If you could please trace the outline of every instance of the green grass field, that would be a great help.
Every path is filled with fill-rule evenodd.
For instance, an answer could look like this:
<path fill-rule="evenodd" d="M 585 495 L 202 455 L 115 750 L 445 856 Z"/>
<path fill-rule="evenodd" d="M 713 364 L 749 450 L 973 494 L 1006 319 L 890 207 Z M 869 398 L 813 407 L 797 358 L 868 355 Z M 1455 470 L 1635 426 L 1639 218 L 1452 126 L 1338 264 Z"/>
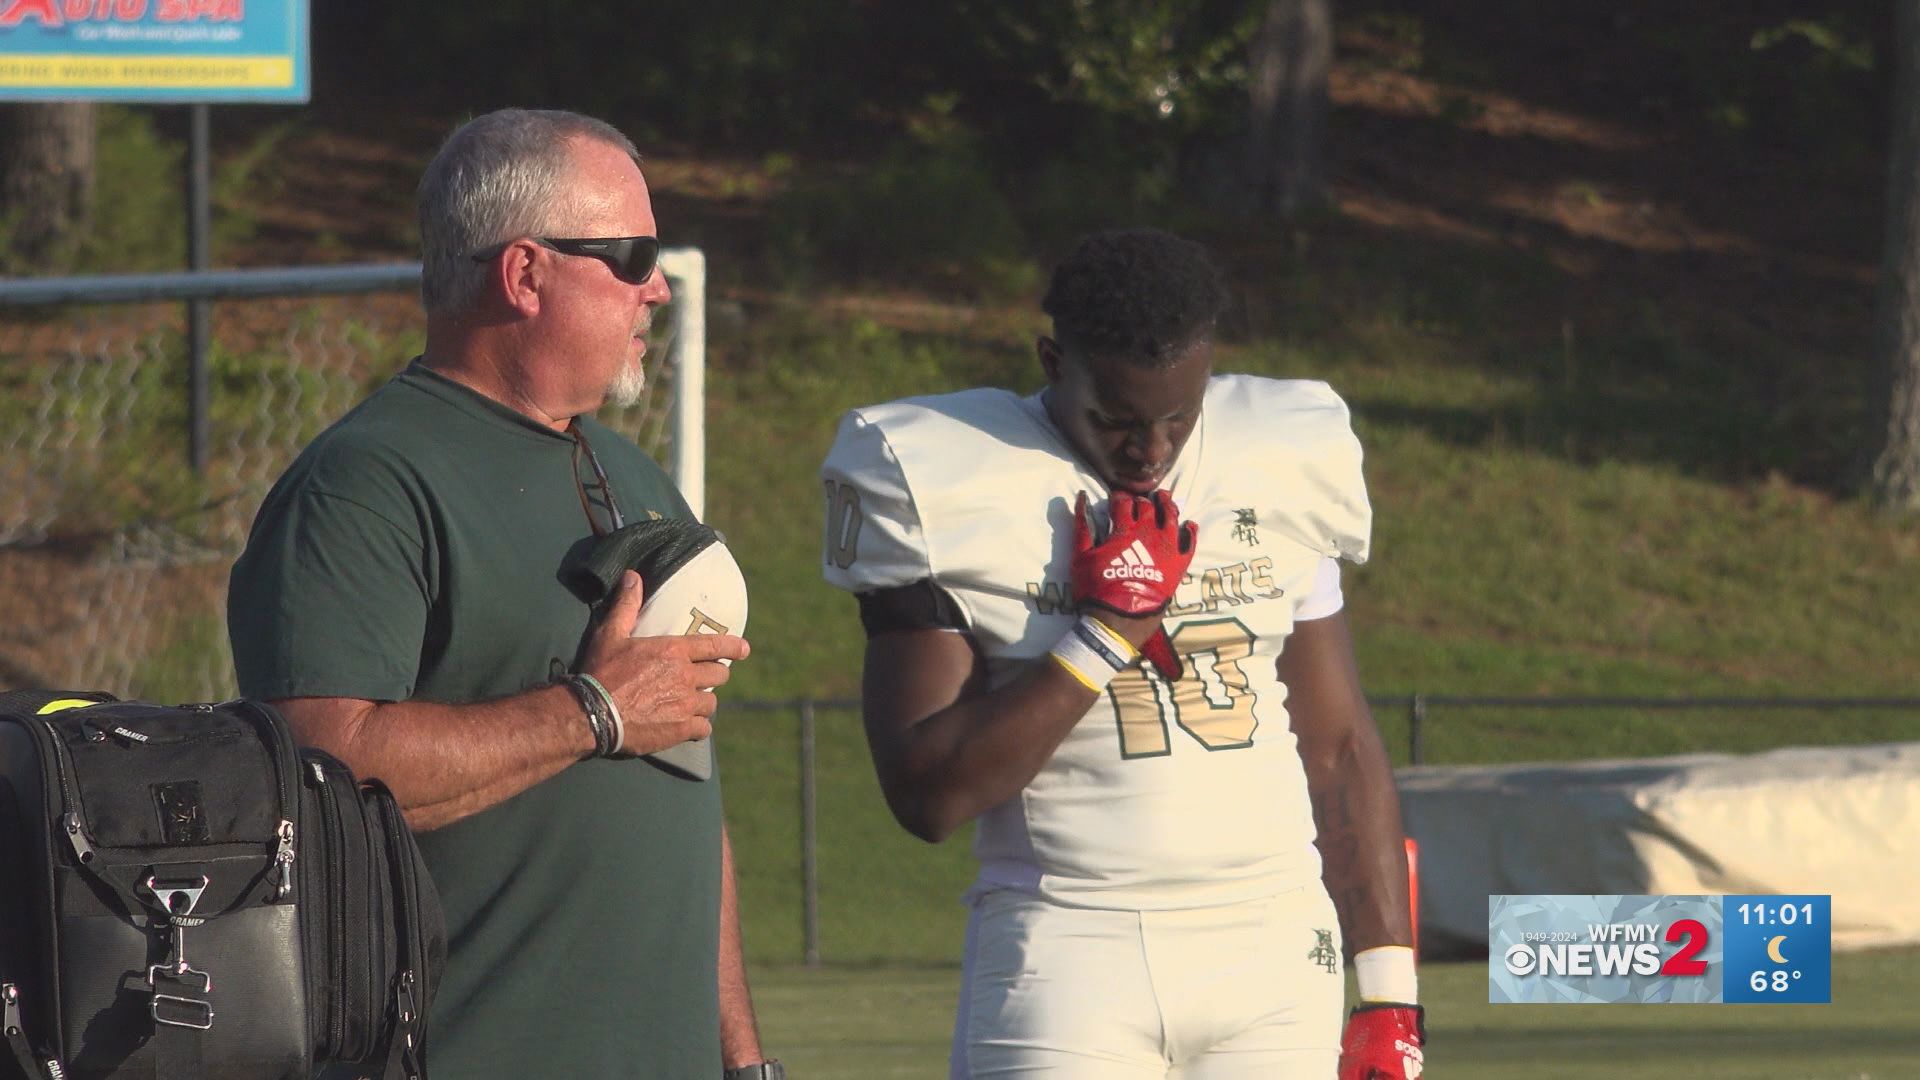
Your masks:
<path fill-rule="evenodd" d="M 1904 949 L 1837 955 L 1833 971 L 1833 1004 L 1821 1006 L 1638 1006 L 1488 1005 L 1485 961 L 1425 965 L 1421 977 L 1429 1024 L 1428 1077 L 1493 1080 L 1907 1080 L 1920 1075 L 1920 1020 L 1913 1003 L 1920 995 L 1920 950 Z M 806 1080 L 943 1079 L 958 970 L 950 967 L 827 968 L 769 967 L 755 972 L 755 994 L 767 1047 Z"/>

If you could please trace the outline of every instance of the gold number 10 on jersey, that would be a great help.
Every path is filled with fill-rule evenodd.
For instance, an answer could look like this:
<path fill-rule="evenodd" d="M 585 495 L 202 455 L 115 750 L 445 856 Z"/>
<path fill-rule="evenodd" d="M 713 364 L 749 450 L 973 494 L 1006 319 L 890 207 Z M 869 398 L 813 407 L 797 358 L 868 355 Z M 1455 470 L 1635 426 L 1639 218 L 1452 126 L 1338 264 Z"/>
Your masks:
<path fill-rule="evenodd" d="M 1253 655 L 1254 636 L 1239 620 L 1230 618 L 1184 623 L 1169 636 L 1174 650 L 1183 659 L 1184 677 L 1172 683 L 1147 672 L 1145 664 L 1134 665 L 1115 676 L 1107 688 L 1115 704 L 1122 758 L 1163 756 L 1171 753 L 1168 717 L 1210 751 L 1250 747 L 1257 722 L 1254 713 L 1255 695 L 1241 662 Z"/>
<path fill-rule="evenodd" d="M 825 561 L 846 570 L 857 557 L 857 546 L 863 519 L 860 509 L 860 492 L 850 484 L 839 484 L 831 480 L 825 480 L 826 512 Z"/>

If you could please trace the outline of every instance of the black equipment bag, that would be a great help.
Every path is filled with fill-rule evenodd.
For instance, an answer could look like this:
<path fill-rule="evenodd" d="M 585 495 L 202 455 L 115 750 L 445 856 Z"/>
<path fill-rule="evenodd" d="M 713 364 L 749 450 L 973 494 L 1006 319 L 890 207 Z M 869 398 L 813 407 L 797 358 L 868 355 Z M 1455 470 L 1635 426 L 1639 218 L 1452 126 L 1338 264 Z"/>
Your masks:
<path fill-rule="evenodd" d="M 315 749 L 297 750 L 284 719 L 267 704 L 246 700 L 168 707 L 88 692 L 0 692 L 0 1040 L 0 1080 L 307 1080 L 323 1065 L 349 1064 L 354 1076 L 406 1080 L 424 1077 L 426 1013 L 446 954 L 444 922 L 437 896 L 392 794 L 378 781 L 359 783 L 339 761 Z"/>

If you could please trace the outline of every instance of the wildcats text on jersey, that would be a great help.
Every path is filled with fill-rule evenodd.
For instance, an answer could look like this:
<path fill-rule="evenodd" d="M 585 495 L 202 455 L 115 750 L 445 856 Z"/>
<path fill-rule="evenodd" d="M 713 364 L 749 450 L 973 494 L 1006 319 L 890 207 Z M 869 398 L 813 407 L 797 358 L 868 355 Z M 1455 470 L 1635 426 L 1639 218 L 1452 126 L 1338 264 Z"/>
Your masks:
<path fill-rule="evenodd" d="M 1223 608 L 1284 597 L 1287 593 L 1272 577 L 1273 559 L 1264 556 L 1184 574 L 1174 602 L 1168 609 L 1169 617 L 1217 612 Z M 1061 581 L 1045 580 L 1025 583 L 1029 606 L 1042 615 L 1066 614 L 1075 610 L 1076 603 L 1069 584 Z"/>

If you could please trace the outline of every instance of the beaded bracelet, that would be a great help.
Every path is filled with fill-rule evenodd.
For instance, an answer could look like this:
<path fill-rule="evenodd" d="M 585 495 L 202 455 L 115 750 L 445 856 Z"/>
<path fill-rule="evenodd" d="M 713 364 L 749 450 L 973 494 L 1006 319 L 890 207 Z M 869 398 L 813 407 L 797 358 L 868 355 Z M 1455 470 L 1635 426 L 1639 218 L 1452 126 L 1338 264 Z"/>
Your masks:
<path fill-rule="evenodd" d="M 604 690 L 596 691 L 597 680 L 590 682 L 591 677 L 580 674 L 567 674 L 556 680 L 567 687 L 581 707 L 594 738 L 594 750 L 591 757 L 606 757 L 611 753 L 613 744 L 609 721 L 601 702 Z"/>
<path fill-rule="evenodd" d="M 593 676 L 584 672 L 577 675 L 592 691 L 597 698 L 602 710 L 604 723 L 609 733 L 609 745 L 603 756 L 615 756 L 622 750 L 624 743 L 624 721 L 616 701 L 602 683 Z"/>

